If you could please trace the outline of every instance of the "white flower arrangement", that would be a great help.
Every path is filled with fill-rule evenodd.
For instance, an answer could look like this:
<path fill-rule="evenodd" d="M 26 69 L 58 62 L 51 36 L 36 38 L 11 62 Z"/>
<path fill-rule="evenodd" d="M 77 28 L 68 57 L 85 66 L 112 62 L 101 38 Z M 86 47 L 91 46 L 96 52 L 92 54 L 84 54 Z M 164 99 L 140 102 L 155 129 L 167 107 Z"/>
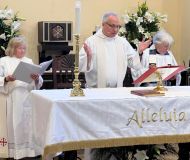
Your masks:
<path fill-rule="evenodd" d="M 120 29 L 119 34 L 121 36 L 126 37 L 129 42 L 136 45 L 141 41 L 144 39 L 147 39 L 151 37 L 159 30 L 160 30 L 160 25 L 163 23 L 167 22 L 167 15 L 163 15 L 158 12 L 150 12 L 145 1 L 145 2 L 140 5 L 138 5 L 138 9 L 136 13 L 128 13 L 124 15 L 123 16 L 125 26 Z"/>
<path fill-rule="evenodd" d="M 21 27 L 21 21 L 25 20 L 24 19 L 18 18 L 18 14 L 17 13 L 15 14 L 12 9 L 8 9 L 6 6 L 4 9 L 0 10 L 0 51 L 3 52 L 4 52 L 6 48 L 8 43 L 11 38 L 16 36 L 19 35 L 20 25 Z M 1 54 L 0 57 L 2 56 Z"/>

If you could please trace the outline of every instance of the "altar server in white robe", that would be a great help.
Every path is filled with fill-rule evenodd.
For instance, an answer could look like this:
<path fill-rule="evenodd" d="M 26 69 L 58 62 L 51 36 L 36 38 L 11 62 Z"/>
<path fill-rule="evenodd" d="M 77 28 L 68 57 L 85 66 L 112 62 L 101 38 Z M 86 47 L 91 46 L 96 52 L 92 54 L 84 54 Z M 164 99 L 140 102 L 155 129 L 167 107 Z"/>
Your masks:
<path fill-rule="evenodd" d="M 137 70 L 141 68 L 141 66 L 138 52 L 134 50 L 126 39 L 118 36 L 118 32 L 121 24 L 117 14 L 113 13 L 105 13 L 102 20 L 102 25 L 101 29 L 99 29 L 95 35 L 93 35 L 86 40 L 79 54 L 79 69 L 81 72 L 85 72 L 85 76 L 88 88 L 94 88 L 117 87 L 122 87 L 124 78 L 126 73 L 127 66 L 137 69 Z M 150 45 L 150 40 L 140 43 L 138 51 L 141 52 Z"/>
<path fill-rule="evenodd" d="M 33 63 L 31 59 L 25 57 L 27 48 L 26 40 L 23 36 L 19 36 L 11 39 L 5 52 L 7 56 L 0 58 L 0 90 L 1 94 L 5 94 L 7 98 L 6 97 L 7 118 L 7 122 L 0 122 L 1 123 L 7 123 L 8 137 L 8 156 L 15 159 L 19 159 L 25 157 L 30 157 L 35 156 L 35 151 L 34 153 L 33 146 L 28 145 L 28 140 L 30 132 L 29 127 L 29 122 L 28 118 L 29 116 L 24 114 L 23 102 L 31 90 L 35 89 L 39 89 L 42 85 L 43 82 L 42 77 L 35 73 L 30 76 L 34 80 L 30 84 L 17 80 L 12 76 L 13 72 L 17 66 L 21 61 L 29 63 Z"/>
<path fill-rule="evenodd" d="M 143 67 L 141 70 L 142 71 L 133 70 L 132 68 L 132 74 L 134 78 L 134 79 L 140 75 L 140 71 L 142 73 L 149 69 L 149 67 L 156 66 L 156 67 L 169 66 L 176 66 L 177 64 L 177 63 L 173 54 L 171 50 L 170 49 L 173 42 L 174 41 L 172 37 L 169 33 L 164 30 L 161 30 L 157 32 L 153 38 L 153 45 L 149 48 L 145 49 L 142 54 L 142 56 L 141 63 Z M 181 74 L 177 74 L 176 76 L 172 78 L 173 80 L 176 79 L 176 86 L 179 86 L 181 82 Z M 145 83 L 147 84 L 143 84 L 143 86 L 149 86 L 156 85 L 156 83 Z M 169 83 L 165 83 L 166 85 L 170 85 Z"/>

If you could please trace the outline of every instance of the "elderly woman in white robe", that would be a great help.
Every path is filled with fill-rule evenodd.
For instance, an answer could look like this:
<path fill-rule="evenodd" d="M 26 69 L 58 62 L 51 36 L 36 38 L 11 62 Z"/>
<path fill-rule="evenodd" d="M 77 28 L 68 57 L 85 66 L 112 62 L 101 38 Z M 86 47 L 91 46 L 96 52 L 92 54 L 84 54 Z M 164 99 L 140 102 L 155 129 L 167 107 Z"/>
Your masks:
<path fill-rule="evenodd" d="M 28 143 L 29 133 L 30 133 L 28 121 L 28 116 L 24 114 L 23 103 L 29 92 L 34 89 L 39 89 L 42 85 L 43 82 L 42 77 L 35 73 L 30 76 L 34 80 L 29 84 L 22 81 L 16 80 L 12 74 L 17 66 L 21 61 L 28 63 L 33 63 L 31 59 L 25 57 L 26 53 L 27 46 L 25 38 L 23 36 L 19 36 L 11 39 L 5 52 L 7 56 L 0 58 L 0 94 L 4 94 L 6 98 L 6 103 L 5 103 L 7 111 L 6 114 L 7 119 L 8 147 L 8 156 L 15 159 L 19 159 L 25 157 L 29 157 L 36 156 L 32 148 Z"/>
<path fill-rule="evenodd" d="M 153 38 L 153 45 L 149 48 L 143 51 L 142 56 L 141 63 L 143 67 L 141 70 L 142 71 L 132 70 L 132 74 L 134 78 L 135 76 L 134 80 L 137 76 L 138 75 L 140 75 L 139 72 L 143 73 L 144 72 L 150 68 L 148 67 L 157 66 L 155 67 L 170 66 L 176 66 L 177 64 L 177 63 L 174 56 L 173 55 L 172 51 L 170 49 L 173 42 L 174 41 L 172 37 L 169 33 L 164 30 L 160 30 L 162 31 L 158 31 Z M 181 82 L 181 76 L 182 75 L 178 74 L 176 76 L 172 78 L 173 80 L 176 79 L 176 86 L 179 86 Z M 147 84 L 143 84 L 143 86 L 153 86 L 157 84 L 155 83 L 145 83 Z M 170 84 L 166 82 L 165 85 L 172 85 Z"/>

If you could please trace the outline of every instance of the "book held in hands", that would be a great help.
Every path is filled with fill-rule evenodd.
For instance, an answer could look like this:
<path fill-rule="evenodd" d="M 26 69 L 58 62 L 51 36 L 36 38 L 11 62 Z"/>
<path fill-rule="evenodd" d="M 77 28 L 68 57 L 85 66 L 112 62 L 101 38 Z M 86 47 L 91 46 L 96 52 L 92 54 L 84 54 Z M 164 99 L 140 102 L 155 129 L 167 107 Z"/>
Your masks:
<path fill-rule="evenodd" d="M 30 83 L 34 80 L 31 78 L 31 74 L 37 74 L 41 75 L 45 72 L 48 67 L 52 62 L 54 60 L 50 60 L 45 62 L 44 62 L 39 65 L 27 63 L 22 61 L 19 63 L 17 67 L 13 73 L 13 75 L 16 79 L 17 80 L 23 81 L 27 83 Z"/>

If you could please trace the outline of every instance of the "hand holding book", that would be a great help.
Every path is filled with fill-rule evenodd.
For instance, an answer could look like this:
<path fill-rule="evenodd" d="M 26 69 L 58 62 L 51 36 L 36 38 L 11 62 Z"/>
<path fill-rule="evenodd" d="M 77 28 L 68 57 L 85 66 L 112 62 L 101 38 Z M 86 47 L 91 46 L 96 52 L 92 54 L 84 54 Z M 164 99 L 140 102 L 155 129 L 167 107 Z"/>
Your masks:
<path fill-rule="evenodd" d="M 41 75 L 45 72 L 48 67 L 52 62 L 54 60 L 49 60 L 51 61 L 47 61 L 40 64 L 41 65 L 32 64 L 24 62 L 21 61 L 15 70 L 13 74 L 13 76 L 14 76 L 16 80 L 20 80 L 26 82 L 26 83 L 30 83 L 34 80 L 38 80 L 36 79 L 40 77 L 38 76 Z"/>

